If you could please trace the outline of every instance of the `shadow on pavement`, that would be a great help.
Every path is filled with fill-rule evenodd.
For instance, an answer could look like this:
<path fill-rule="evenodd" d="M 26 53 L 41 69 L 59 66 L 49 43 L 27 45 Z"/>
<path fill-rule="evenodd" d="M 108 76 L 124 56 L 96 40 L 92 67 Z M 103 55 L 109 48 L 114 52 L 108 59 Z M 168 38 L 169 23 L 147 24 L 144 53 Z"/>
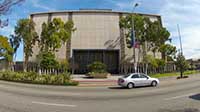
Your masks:
<path fill-rule="evenodd" d="M 128 91 L 128 88 L 124 87 L 116 86 L 114 87 L 107 87 L 110 89 L 127 89 Z M 139 89 L 142 88 L 140 89 L 145 88 L 151 88 L 151 86 L 142 86 L 138 87 L 135 87 L 131 89 Z"/>
<path fill-rule="evenodd" d="M 110 89 L 127 89 L 129 88 L 122 87 L 118 87 L 120 86 L 116 87 L 118 86 L 114 87 L 107 87 Z"/>
<path fill-rule="evenodd" d="M 174 110 L 166 109 L 162 109 L 157 112 L 200 112 L 198 109 L 190 108 L 185 108 L 187 109 Z"/>
<path fill-rule="evenodd" d="M 189 98 L 196 100 L 199 100 L 200 102 L 200 94 L 196 94 L 196 95 L 189 96 Z"/>

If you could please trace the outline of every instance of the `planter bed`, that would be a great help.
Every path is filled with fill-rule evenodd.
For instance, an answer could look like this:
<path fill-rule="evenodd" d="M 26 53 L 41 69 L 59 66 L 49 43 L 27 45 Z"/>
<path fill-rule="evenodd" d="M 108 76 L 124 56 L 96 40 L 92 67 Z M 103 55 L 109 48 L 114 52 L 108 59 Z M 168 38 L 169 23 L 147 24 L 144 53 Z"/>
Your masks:
<path fill-rule="evenodd" d="M 103 78 L 101 79 L 106 78 L 107 78 L 111 75 L 108 73 L 90 73 L 86 75 L 88 78 L 101 78 L 99 79 Z"/>
<path fill-rule="evenodd" d="M 9 81 L 25 83 L 37 84 L 52 85 L 60 85 L 73 86 L 77 86 L 79 83 L 76 81 L 71 80 L 70 74 L 66 73 L 67 74 L 51 75 L 40 75 L 36 73 L 28 72 L 23 72 L 19 73 L 17 72 L 7 71 L 5 72 L 0 72 L 0 80 Z"/>

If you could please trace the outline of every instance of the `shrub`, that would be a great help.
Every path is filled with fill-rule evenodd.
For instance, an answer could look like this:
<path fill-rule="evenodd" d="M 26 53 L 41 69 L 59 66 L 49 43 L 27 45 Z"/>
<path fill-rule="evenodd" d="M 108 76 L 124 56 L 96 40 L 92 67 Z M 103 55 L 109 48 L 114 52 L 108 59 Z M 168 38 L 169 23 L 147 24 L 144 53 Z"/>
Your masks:
<path fill-rule="evenodd" d="M 69 70 L 69 65 L 70 67 L 68 60 L 64 59 L 63 60 L 59 60 L 59 68 L 64 70 L 65 71 Z"/>
<path fill-rule="evenodd" d="M 93 63 L 88 65 L 88 68 L 90 72 L 101 73 L 106 73 L 106 65 L 104 63 L 96 61 L 96 62 Z"/>
<path fill-rule="evenodd" d="M 57 60 L 56 62 L 55 56 L 56 55 L 51 52 L 41 52 L 37 57 L 39 61 L 40 65 L 41 68 L 48 69 L 58 68 L 59 66 L 59 64 Z"/>
<path fill-rule="evenodd" d="M 3 80 L 12 81 L 21 82 L 32 83 L 41 84 L 45 84 L 62 85 L 74 85 L 72 86 L 78 85 L 78 82 L 76 81 L 72 81 L 71 79 L 71 75 L 68 73 L 61 74 L 57 75 L 43 75 L 45 74 L 40 75 L 36 73 L 32 72 L 17 72 L 7 71 L 5 72 L 0 72 L 0 79 Z"/>
<path fill-rule="evenodd" d="M 24 72 L 20 73 L 16 73 L 18 74 L 18 80 L 20 76 L 21 73 L 21 80 L 26 82 L 30 82 L 36 79 L 37 77 L 37 73 L 33 72 Z"/>
<path fill-rule="evenodd" d="M 98 62 L 95 62 L 91 64 L 88 65 L 88 68 L 90 72 L 86 75 L 92 78 L 107 78 L 108 74 L 106 71 L 106 65 L 103 63 L 96 61 Z"/>
<path fill-rule="evenodd" d="M 108 73 L 100 73 L 90 72 L 86 75 L 93 78 L 107 78 L 108 77 Z"/>
<path fill-rule="evenodd" d="M 156 64 L 157 62 L 158 67 L 164 67 L 166 63 L 165 62 L 164 60 L 160 59 L 156 59 Z"/>
<path fill-rule="evenodd" d="M 0 79 L 4 79 L 9 80 L 16 79 L 17 78 L 17 74 L 14 74 L 16 73 L 9 71 L 5 71 L 7 72 L 2 73 L 2 77 Z"/>

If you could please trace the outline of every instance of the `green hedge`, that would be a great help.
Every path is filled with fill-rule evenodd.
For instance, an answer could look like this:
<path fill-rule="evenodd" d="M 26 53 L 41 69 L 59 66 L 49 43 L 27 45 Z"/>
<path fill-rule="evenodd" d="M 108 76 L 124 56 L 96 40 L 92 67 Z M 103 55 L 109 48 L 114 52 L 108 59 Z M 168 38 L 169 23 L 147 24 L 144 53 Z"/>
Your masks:
<path fill-rule="evenodd" d="M 90 72 L 88 73 L 87 74 L 88 77 L 93 78 L 107 78 L 108 76 L 108 74 L 106 70 L 106 65 L 104 63 L 97 61 L 95 62 L 94 62 L 90 64 L 87 66 Z"/>
<path fill-rule="evenodd" d="M 151 77 L 159 78 L 164 77 L 179 76 L 180 76 L 180 73 L 178 72 L 173 72 L 171 73 L 162 73 L 154 74 L 150 74 Z M 200 71 L 194 70 L 192 70 L 188 71 L 190 70 L 186 71 L 182 74 L 185 75 L 199 74 L 200 72 Z"/>
<path fill-rule="evenodd" d="M 106 73 L 106 65 L 104 63 L 97 61 L 95 62 L 94 62 L 90 64 L 87 66 L 90 72 L 99 73 Z"/>
<path fill-rule="evenodd" d="M 56 75 L 43 75 L 45 74 L 40 75 L 36 73 L 32 72 L 18 72 L 6 71 L 4 72 L 0 72 L 0 80 L 12 81 L 19 82 L 29 83 L 40 84 L 57 85 L 68 85 L 75 86 L 79 84 L 77 81 L 72 81 L 71 78 L 70 74 L 68 73 Z"/>
<path fill-rule="evenodd" d="M 90 72 L 86 75 L 89 77 L 94 78 L 107 78 L 109 74 L 110 73 L 98 73 L 94 72 Z"/>

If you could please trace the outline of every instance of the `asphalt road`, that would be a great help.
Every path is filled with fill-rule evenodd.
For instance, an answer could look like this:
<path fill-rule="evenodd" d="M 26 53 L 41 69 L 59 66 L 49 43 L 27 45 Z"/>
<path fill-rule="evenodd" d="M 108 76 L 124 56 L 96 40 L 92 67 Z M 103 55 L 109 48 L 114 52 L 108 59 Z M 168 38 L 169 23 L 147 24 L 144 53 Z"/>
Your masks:
<path fill-rule="evenodd" d="M 0 81 L 0 112 L 200 112 L 200 75 L 198 76 L 194 76 L 187 79 L 176 80 L 176 79 L 165 80 L 161 81 L 161 84 L 157 87 L 143 87 L 131 89 L 131 90 L 118 87 L 75 87 L 53 86 L 46 86 L 25 84 L 15 83 Z"/>

